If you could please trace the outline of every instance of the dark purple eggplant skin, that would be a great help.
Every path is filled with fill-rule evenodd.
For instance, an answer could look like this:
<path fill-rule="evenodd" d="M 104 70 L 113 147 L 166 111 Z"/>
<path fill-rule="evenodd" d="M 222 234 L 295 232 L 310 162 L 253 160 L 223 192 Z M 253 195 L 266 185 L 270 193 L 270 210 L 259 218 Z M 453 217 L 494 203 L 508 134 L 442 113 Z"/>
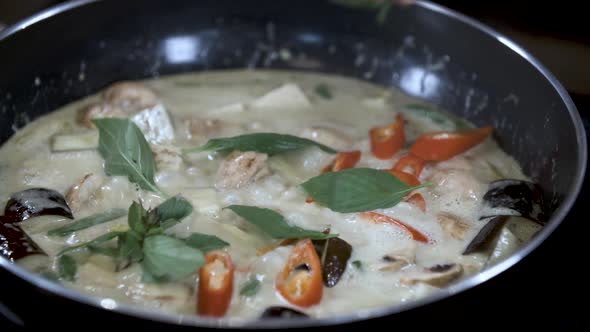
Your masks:
<path fill-rule="evenodd" d="M 543 199 L 543 193 L 539 185 L 526 181 L 511 179 L 502 179 L 490 183 L 487 191 L 483 197 L 483 212 L 479 220 L 486 220 L 486 224 L 478 233 L 468 245 L 462 254 L 466 255 L 485 250 L 489 247 L 492 238 L 496 236 L 508 217 L 513 216 L 519 216 L 533 221 L 542 225 L 546 222 L 547 216 Z M 505 208 L 511 210 L 513 213 L 505 214 L 492 214 L 486 212 L 486 208 Z"/>
<path fill-rule="evenodd" d="M 539 185 L 526 181 L 510 179 L 502 179 L 490 183 L 487 191 L 483 197 L 484 204 L 491 208 L 505 208 L 515 211 L 513 215 L 517 215 L 531 220 L 541 224 L 546 222 L 546 217 L 545 208 L 543 200 L 543 193 Z M 483 214 L 479 219 L 486 219 L 497 215 L 487 215 Z"/>
<path fill-rule="evenodd" d="M 16 225 L 17 220 L 4 216 L 0 216 L 0 254 L 10 260 L 14 261 L 20 258 L 37 253 L 41 253 L 31 243 L 21 229 Z"/>
<path fill-rule="evenodd" d="M 474 253 L 480 251 L 484 250 L 490 246 L 491 239 L 495 238 L 507 219 L 507 217 L 503 216 L 498 216 L 490 219 L 480 230 L 473 239 L 467 246 L 461 255 L 466 255 Z"/>
<path fill-rule="evenodd" d="M 300 311 L 290 308 L 278 306 L 273 306 L 268 308 L 261 314 L 260 318 L 265 319 L 269 319 L 278 318 L 282 319 L 289 318 L 294 318 L 301 317 L 308 318 L 308 315 Z"/>
<path fill-rule="evenodd" d="M 325 240 L 316 240 L 312 241 L 317 252 L 321 260 L 323 281 L 325 286 L 329 288 L 334 287 L 338 282 L 345 271 L 352 253 L 353 248 L 349 243 L 338 237 Z"/>
<path fill-rule="evenodd" d="M 73 219 L 73 215 L 63 196 L 55 190 L 43 188 L 31 188 L 12 194 L 5 207 L 4 215 L 20 222 L 32 217 L 44 215 L 58 215 Z"/>

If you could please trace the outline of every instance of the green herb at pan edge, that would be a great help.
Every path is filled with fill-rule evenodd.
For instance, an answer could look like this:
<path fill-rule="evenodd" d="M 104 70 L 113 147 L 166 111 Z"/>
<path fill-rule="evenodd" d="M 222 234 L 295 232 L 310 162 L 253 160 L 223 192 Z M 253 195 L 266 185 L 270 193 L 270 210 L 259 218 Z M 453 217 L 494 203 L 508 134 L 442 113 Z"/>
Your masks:
<path fill-rule="evenodd" d="M 253 276 L 243 285 L 240 291 L 240 295 L 248 297 L 254 296 L 260 290 L 261 284 L 259 280 L 254 276 Z"/>
<path fill-rule="evenodd" d="M 69 281 L 74 281 L 77 272 L 77 268 L 76 261 L 71 257 L 67 255 L 61 255 L 58 260 L 58 276 L 62 279 Z"/>
<path fill-rule="evenodd" d="M 314 91 L 315 93 L 325 99 L 332 99 L 333 95 L 331 89 L 325 84 L 319 84 L 315 87 Z"/>
<path fill-rule="evenodd" d="M 200 147 L 186 149 L 182 151 L 186 153 L 207 151 L 231 151 L 235 150 L 242 151 L 253 151 L 270 155 L 274 155 L 302 149 L 315 146 L 328 153 L 336 153 L 339 152 L 329 147 L 311 140 L 295 136 L 283 134 L 271 133 L 254 133 L 252 134 L 246 134 L 232 137 L 211 139 L 204 145 Z"/>

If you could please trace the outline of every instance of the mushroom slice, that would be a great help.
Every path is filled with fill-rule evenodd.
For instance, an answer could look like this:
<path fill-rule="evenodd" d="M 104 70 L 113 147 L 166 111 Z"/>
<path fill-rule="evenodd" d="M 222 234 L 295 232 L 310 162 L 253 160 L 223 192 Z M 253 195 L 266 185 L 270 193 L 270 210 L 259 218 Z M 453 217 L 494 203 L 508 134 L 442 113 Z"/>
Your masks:
<path fill-rule="evenodd" d="M 445 212 L 437 214 L 437 220 L 443 231 L 454 239 L 463 240 L 470 228 L 470 225 L 462 220 L 458 216 Z"/>
<path fill-rule="evenodd" d="M 378 268 L 379 271 L 396 272 L 409 265 L 415 263 L 415 247 L 411 248 L 407 248 L 403 250 L 393 253 L 382 256 L 382 263 L 379 263 Z"/>
<path fill-rule="evenodd" d="M 463 268 L 461 264 L 452 263 L 448 264 L 436 265 L 425 269 L 423 272 L 411 277 L 407 277 L 400 280 L 400 284 L 407 286 L 416 285 L 414 284 L 423 283 L 436 287 L 442 287 L 447 285 L 458 278 L 463 274 Z"/>
<path fill-rule="evenodd" d="M 221 164 L 217 172 L 215 185 L 217 189 L 238 189 L 256 181 L 270 174 L 266 161 L 269 157 L 265 154 L 250 151 L 244 152 L 238 151 L 234 151 L 225 158 Z"/>
<path fill-rule="evenodd" d="M 127 82 L 123 81 L 114 84 L 104 91 L 102 97 L 107 103 L 125 110 L 137 110 L 155 106 L 158 102 L 158 98 L 154 92 L 141 83 L 133 82 Z"/>

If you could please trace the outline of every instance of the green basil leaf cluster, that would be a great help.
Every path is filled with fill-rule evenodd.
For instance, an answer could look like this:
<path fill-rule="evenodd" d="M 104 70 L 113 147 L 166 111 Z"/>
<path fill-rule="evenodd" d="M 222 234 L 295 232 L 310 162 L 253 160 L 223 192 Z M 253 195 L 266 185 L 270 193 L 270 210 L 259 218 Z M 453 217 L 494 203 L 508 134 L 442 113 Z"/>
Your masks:
<path fill-rule="evenodd" d="M 61 258 L 66 257 L 64 253 L 82 248 L 87 248 L 93 252 L 111 257 L 116 263 L 117 269 L 123 269 L 133 263 L 141 263 L 144 273 L 143 281 L 158 282 L 166 282 L 178 280 L 184 278 L 198 270 L 204 262 L 204 252 L 220 249 L 230 244 L 215 236 L 195 233 L 184 239 L 164 234 L 164 230 L 178 223 L 193 212 L 193 207 L 187 200 L 178 195 L 167 200 L 153 209 L 147 210 L 139 203 L 133 202 L 127 211 L 129 230 L 122 232 L 112 232 L 102 235 L 91 241 L 75 246 L 66 248 L 60 252 Z M 69 272 L 63 276 L 68 278 L 73 274 Z M 116 245 L 111 242 L 117 238 Z M 63 234 L 63 230 L 54 233 Z M 86 221 L 85 225 L 94 224 Z M 71 268 L 65 270 L 71 272 Z"/>

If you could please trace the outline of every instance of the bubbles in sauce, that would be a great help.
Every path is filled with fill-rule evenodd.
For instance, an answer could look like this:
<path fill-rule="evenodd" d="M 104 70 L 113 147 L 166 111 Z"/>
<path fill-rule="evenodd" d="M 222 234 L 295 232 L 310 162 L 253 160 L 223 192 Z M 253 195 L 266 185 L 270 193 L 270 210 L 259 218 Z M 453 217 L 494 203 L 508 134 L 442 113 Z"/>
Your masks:
<path fill-rule="evenodd" d="M 388 169 L 407 151 L 407 146 L 386 161 L 375 158 L 370 149 L 368 130 L 393 122 L 396 114 L 404 113 L 409 141 L 426 132 L 455 129 L 406 107 L 411 103 L 432 109 L 436 108 L 391 89 L 337 76 L 275 71 L 219 71 L 169 76 L 143 82 L 158 97 L 154 102 L 169 115 L 170 123 L 165 127 L 141 127 L 150 144 L 156 165 L 155 181 L 159 189 L 171 195 L 181 194 L 193 205 L 194 213 L 164 232 L 181 239 L 197 233 L 217 236 L 230 245 L 222 249 L 229 253 L 236 267 L 234 289 L 226 319 L 257 319 L 261 316 L 290 316 L 329 317 L 398 304 L 426 296 L 436 290 L 478 271 L 486 264 L 489 255 L 462 256 L 463 249 L 484 225 L 477 217 L 482 197 L 489 182 L 496 179 L 490 163 L 506 171 L 505 177 L 526 180 L 518 164 L 489 139 L 460 155 L 440 163 L 429 163 L 419 177 L 420 182 L 433 185 L 415 190 L 424 196 L 426 212 L 405 201 L 377 212 L 397 219 L 426 235 L 431 241 L 427 243 L 416 242 L 403 228 L 371 222 L 355 213 L 338 213 L 314 203 L 306 203 L 307 196 L 299 184 L 318 174 L 335 156 L 314 148 L 268 157 L 256 171 L 228 170 L 227 176 L 251 176 L 238 188 L 216 187 L 216 178 L 226 154 L 217 152 L 182 154 L 182 149 L 201 146 L 210 139 L 259 132 L 269 132 L 301 136 L 311 132 L 317 142 L 346 151 L 359 150 L 362 156 L 356 167 Z M 139 201 L 147 208 L 156 206 L 166 199 L 162 195 L 139 189 L 125 177 L 105 175 L 103 159 L 96 150 L 96 141 L 76 142 L 79 149 L 55 152 L 51 143 L 56 135 L 75 137 L 97 131 L 77 123 L 77 114 L 93 105 L 107 102 L 98 94 L 71 104 L 33 122 L 15 134 L 0 150 L 3 165 L 0 171 L 0 201 L 7 202 L 11 194 L 29 188 L 32 183 L 64 194 L 77 185 L 75 220 L 114 208 L 128 208 L 133 201 Z M 332 280 L 319 304 L 303 308 L 293 307 L 275 291 L 274 278 L 283 268 L 294 244 L 277 245 L 277 241 L 223 208 L 231 203 L 269 208 L 281 213 L 290 225 L 319 232 L 328 228 L 352 248 L 338 263 L 336 281 Z M 195 314 L 197 273 L 175 282 L 161 283 L 148 282 L 142 276 L 142 263 L 132 262 L 122 268 L 103 252 L 81 250 L 70 253 L 77 263 L 77 274 L 73 282 L 61 280 L 64 285 L 92 295 L 173 313 Z M 40 225 L 32 218 L 21 225 L 26 235 L 50 256 L 48 270 L 59 251 L 67 246 L 87 242 L 109 232 L 128 230 L 127 220 L 117 220 L 87 228 L 67 237 L 49 237 L 48 229 L 70 223 L 63 219 L 52 225 Z M 438 217 L 442 213 L 453 214 L 465 229 L 461 237 L 453 235 L 451 226 L 443 227 Z M 260 283 L 257 293 L 247 298 L 238 291 L 253 275 Z M 166 142 L 149 141 L 154 131 L 171 133 Z M 453 267 L 453 276 L 445 276 L 442 267 Z M 404 263 L 395 268 L 383 266 L 399 261 L 402 256 Z M 274 249 L 260 255 L 261 247 L 276 245 Z M 43 134 L 38 128 L 55 128 L 53 132 Z M 94 174 L 92 186 L 82 180 Z M 396 261 L 384 261 L 382 257 L 394 257 Z M 122 116 L 106 112 L 102 116 Z M 316 93 L 319 84 L 324 92 Z M 438 70 L 435 62 L 430 70 Z"/>

